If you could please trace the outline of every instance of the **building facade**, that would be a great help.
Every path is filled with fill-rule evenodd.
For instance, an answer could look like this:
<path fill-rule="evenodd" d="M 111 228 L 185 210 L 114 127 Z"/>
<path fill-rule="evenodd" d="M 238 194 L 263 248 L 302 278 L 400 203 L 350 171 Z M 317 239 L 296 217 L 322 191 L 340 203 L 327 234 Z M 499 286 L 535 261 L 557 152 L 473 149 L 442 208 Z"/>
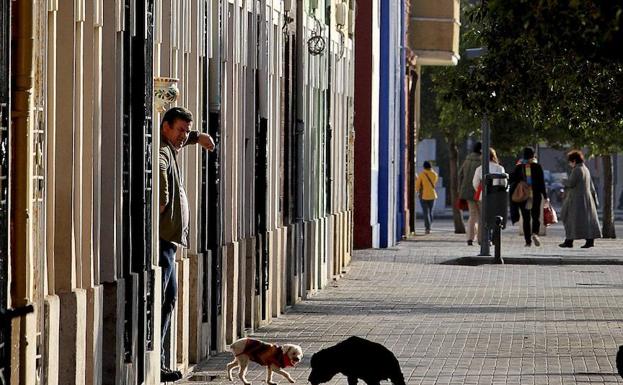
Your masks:
<path fill-rule="evenodd" d="M 416 221 L 415 214 L 417 197 L 415 193 L 417 136 L 420 98 L 419 78 L 421 66 L 432 65 L 456 65 L 458 58 L 460 5 L 458 0 L 404 0 L 391 2 L 378 1 L 358 2 L 356 32 L 358 43 L 355 53 L 355 75 L 358 80 L 355 86 L 355 122 L 357 138 L 355 148 L 354 224 L 354 248 L 389 247 L 414 231 Z"/>
<path fill-rule="evenodd" d="M 160 333 L 161 273 L 158 264 L 158 178 L 153 177 L 160 141 L 159 129 L 161 114 L 154 105 L 154 78 L 176 78 L 179 94 L 176 104 L 189 108 L 194 114 L 193 128 L 212 134 L 218 149 L 210 154 L 198 148 L 185 148 L 180 155 L 191 214 L 190 248 L 177 252 L 178 297 L 169 340 L 164 341 L 169 366 L 183 369 L 225 349 L 229 342 L 280 316 L 286 308 L 342 275 L 350 260 L 353 233 L 355 10 L 354 1 L 292 0 L 114 0 L 42 0 L 22 1 L 0 0 L 0 304 L 3 320 L 0 336 L 0 374 L 11 384 L 159 384 L 161 338 Z"/>

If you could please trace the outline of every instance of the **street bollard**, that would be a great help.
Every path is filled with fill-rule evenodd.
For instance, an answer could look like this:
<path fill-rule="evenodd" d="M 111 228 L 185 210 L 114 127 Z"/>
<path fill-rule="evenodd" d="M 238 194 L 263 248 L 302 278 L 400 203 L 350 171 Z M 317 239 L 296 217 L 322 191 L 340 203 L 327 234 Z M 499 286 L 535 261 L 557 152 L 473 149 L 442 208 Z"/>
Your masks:
<path fill-rule="evenodd" d="M 507 185 L 508 174 L 503 173 L 501 174 L 489 174 L 485 175 L 485 181 L 484 185 L 486 190 L 484 197 L 487 209 L 485 217 L 486 232 L 492 233 L 492 238 L 495 249 L 494 256 L 495 263 L 504 264 L 501 254 L 501 232 L 506 226 L 508 207 L 508 183 Z M 494 180 L 502 180 L 502 182 L 494 185 Z"/>
<path fill-rule="evenodd" d="M 494 262 L 498 264 L 504 264 L 504 260 L 501 256 L 501 231 L 503 228 L 503 219 L 501 216 L 497 216 L 496 219 L 495 226 L 493 230 L 494 255 Z"/>

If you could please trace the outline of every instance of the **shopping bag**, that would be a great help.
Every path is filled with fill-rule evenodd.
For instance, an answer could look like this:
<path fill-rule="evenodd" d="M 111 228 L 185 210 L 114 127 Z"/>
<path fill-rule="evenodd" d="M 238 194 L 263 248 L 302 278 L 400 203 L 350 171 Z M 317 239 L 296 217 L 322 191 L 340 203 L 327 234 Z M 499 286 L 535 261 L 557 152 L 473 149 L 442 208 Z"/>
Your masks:
<path fill-rule="evenodd" d="M 459 198 L 457 198 L 455 202 L 454 206 L 457 210 L 464 211 L 468 211 L 469 207 L 468 206 L 467 200 Z"/>
<path fill-rule="evenodd" d="M 475 201 L 480 201 L 481 197 L 482 189 L 482 183 L 480 183 L 475 191 L 474 198 Z"/>
<path fill-rule="evenodd" d="M 544 208 L 543 214 L 543 218 L 545 226 L 550 226 L 550 225 L 558 223 L 558 220 L 556 212 L 551 206 L 551 205 L 547 204 Z"/>

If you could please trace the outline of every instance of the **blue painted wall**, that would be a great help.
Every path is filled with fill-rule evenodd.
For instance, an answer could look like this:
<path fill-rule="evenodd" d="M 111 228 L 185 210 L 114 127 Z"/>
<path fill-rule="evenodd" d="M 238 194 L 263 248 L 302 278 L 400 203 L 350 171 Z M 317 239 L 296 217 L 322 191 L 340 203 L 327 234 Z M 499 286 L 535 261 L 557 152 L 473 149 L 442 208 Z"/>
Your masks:
<path fill-rule="evenodd" d="M 405 107 L 404 94 L 404 17 L 405 7 L 404 0 L 398 1 L 381 1 L 380 50 L 380 81 L 379 104 L 379 169 L 378 192 L 378 216 L 380 228 L 380 247 L 387 247 L 396 243 L 401 237 L 403 224 L 402 211 L 403 192 L 402 173 L 404 158 L 404 111 Z"/>
<path fill-rule="evenodd" d="M 404 1 L 400 2 L 400 33 L 399 37 L 400 41 L 399 71 L 399 77 L 397 87 L 397 91 L 400 96 L 399 101 L 399 124 L 397 128 L 399 135 L 399 145 L 398 152 L 399 156 L 398 181 L 398 186 L 396 190 L 397 196 L 397 201 L 396 234 L 395 232 L 396 240 L 400 240 L 404 231 L 404 213 L 403 209 L 404 203 L 405 174 L 404 176 L 405 164 L 406 140 L 405 136 L 406 114 L 405 85 L 406 59 L 406 53 L 405 49 L 406 43 L 406 5 Z"/>
<path fill-rule="evenodd" d="M 389 34 L 391 25 L 390 20 L 390 1 L 381 1 L 381 13 L 380 50 L 380 78 L 379 101 L 379 166 L 378 189 L 378 219 L 380 227 L 380 247 L 387 247 L 389 243 L 387 232 L 387 226 L 389 218 L 388 204 L 389 204 L 388 196 L 389 178 L 388 170 L 389 156 L 389 115 L 390 111 L 389 104 L 389 97 L 390 93 L 389 86 L 390 62 L 389 58 L 390 54 Z"/>

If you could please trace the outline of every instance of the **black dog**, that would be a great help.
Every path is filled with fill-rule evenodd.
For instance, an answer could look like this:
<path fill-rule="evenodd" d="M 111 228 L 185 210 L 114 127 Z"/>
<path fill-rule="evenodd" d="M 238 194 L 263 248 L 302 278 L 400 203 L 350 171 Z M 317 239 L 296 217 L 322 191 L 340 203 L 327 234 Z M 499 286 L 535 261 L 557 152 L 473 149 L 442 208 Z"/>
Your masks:
<path fill-rule="evenodd" d="M 618 373 L 623 377 L 623 344 L 621 347 L 620 345 L 618 352 L 616 356 L 616 365 Z"/>
<path fill-rule="evenodd" d="M 394 354 L 382 345 L 359 337 L 353 336 L 331 347 L 322 350 L 314 354 L 311 358 L 311 371 L 308 380 L 312 385 L 317 385 L 330 381 L 338 372 L 348 377 L 348 385 L 356 385 L 359 378 L 369 385 L 378 385 L 380 381 L 390 379 L 394 385 L 405 385 L 404 378 L 399 364 Z"/>

